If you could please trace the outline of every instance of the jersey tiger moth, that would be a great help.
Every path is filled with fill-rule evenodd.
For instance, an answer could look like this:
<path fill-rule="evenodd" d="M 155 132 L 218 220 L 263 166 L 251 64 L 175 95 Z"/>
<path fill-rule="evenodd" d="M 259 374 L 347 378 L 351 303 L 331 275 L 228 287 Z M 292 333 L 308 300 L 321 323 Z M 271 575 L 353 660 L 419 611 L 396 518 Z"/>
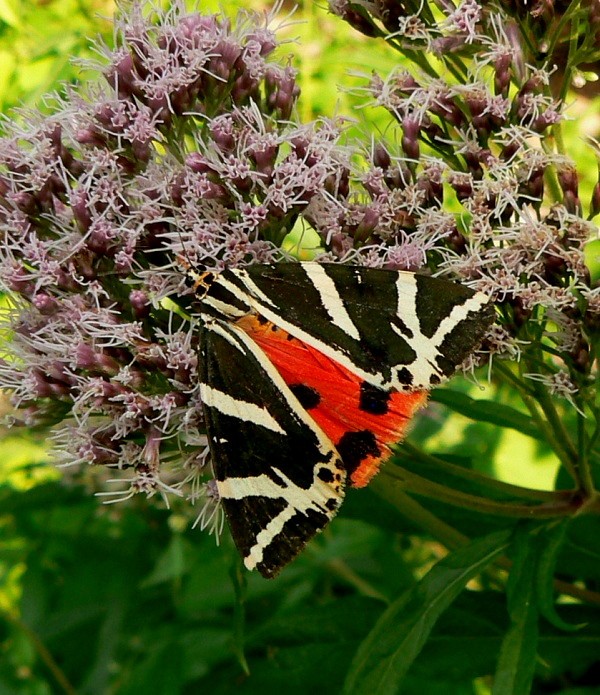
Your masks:
<path fill-rule="evenodd" d="M 410 417 L 425 403 L 428 390 L 450 376 L 480 341 L 495 317 L 488 297 L 458 284 L 414 273 L 342 265 L 301 262 L 251 266 L 198 275 L 192 272 L 201 311 L 200 356 L 200 390 L 217 489 L 233 538 L 248 570 L 256 568 L 264 577 L 274 577 L 335 514 L 342 501 L 347 477 L 353 486 L 364 486 L 391 452 L 389 446 L 401 440 Z"/>

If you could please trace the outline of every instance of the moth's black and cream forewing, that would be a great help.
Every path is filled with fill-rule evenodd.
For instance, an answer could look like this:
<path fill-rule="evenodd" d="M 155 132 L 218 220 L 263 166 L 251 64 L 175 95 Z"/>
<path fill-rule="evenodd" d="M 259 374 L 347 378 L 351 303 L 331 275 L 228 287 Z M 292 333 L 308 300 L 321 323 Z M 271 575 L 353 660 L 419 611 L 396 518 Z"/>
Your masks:
<path fill-rule="evenodd" d="M 453 282 L 417 274 L 372 268 L 308 262 L 249 266 L 243 269 L 227 269 L 217 276 L 202 301 L 208 311 L 215 311 L 234 320 L 249 311 L 255 312 L 303 342 L 313 347 L 376 387 L 409 391 L 429 389 L 450 376 L 479 342 L 494 319 L 494 309 L 485 295 Z"/>
<path fill-rule="evenodd" d="M 200 276 L 203 323 L 200 340 L 201 393 L 217 486 L 233 538 L 249 569 L 257 568 L 265 577 L 273 576 L 302 550 L 307 541 L 326 525 L 341 504 L 346 473 L 333 443 L 304 409 L 261 348 L 235 323 L 247 314 L 255 315 L 293 337 L 382 392 L 427 390 L 452 374 L 482 338 L 495 317 L 487 296 L 454 283 L 417 274 L 335 264 L 284 263 L 226 270 L 215 276 L 209 273 Z"/>
<path fill-rule="evenodd" d="M 272 577 L 298 554 L 310 539 L 325 526 L 335 514 L 343 498 L 346 473 L 340 457 L 331 442 L 309 416 L 263 352 L 243 331 L 227 321 L 205 316 L 201 334 L 200 389 L 218 492 L 234 540 L 248 569 L 257 569 L 264 577 Z"/>

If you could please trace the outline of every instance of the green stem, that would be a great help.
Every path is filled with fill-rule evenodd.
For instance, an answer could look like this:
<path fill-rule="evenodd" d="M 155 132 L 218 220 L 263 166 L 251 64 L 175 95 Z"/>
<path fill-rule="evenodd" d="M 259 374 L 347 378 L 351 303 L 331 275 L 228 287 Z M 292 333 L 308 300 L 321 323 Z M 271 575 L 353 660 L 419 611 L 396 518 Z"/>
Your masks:
<path fill-rule="evenodd" d="M 507 483 L 494 479 L 470 469 L 464 468 L 427 453 L 405 440 L 398 448 L 401 452 L 406 451 L 413 460 L 421 462 L 461 479 L 478 483 L 508 496 L 517 497 L 544 502 L 551 502 L 555 500 L 555 493 L 551 491 L 528 488 Z"/>
<path fill-rule="evenodd" d="M 567 97 L 571 84 L 574 70 L 577 66 L 577 61 L 576 56 L 578 49 L 579 32 L 578 25 L 578 17 L 572 16 L 572 12 L 567 11 L 563 17 L 562 22 L 571 21 L 570 32 L 568 56 L 565 64 L 562 82 L 561 94 L 558 96 L 563 103 Z M 561 26 L 553 36 L 560 37 L 562 34 L 562 28 Z"/>
<path fill-rule="evenodd" d="M 11 615 L 7 611 L 2 614 L 8 622 L 24 632 L 41 660 L 45 665 L 52 675 L 61 691 L 69 695 L 76 695 L 76 691 L 64 672 L 55 661 L 51 653 L 33 630 L 19 619 Z"/>
<path fill-rule="evenodd" d="M 555 202 L 561 201 L 563 197 L 562 190 L 559 183 L 556 171 L 554 167 L 547 167 L 544 176 L 544 181 L 551 194 L 550 197 Z M 562 134 L 561 124 L 557 123 L 552 126 L 552 136 L 557 145 L 557 151 L 564 155 L 564 146 Z M 545 153 L 552 155 L 556 154 L 549 144 L 550 137 L 546 137 L 541 140 L 541 145 Z"/>
<path fill-rule="evenodd" d="M 575 465 L 578 459 L 578 453 L 569 433 L 565 427 L 562 420 L 557 411 L 553 400 L 549 395 L 546 389 L 537 382 L 534 386 L 536 399 L 539 403 L 549 424 L 566 451 L 572 464 Z"/>
<path fill-rule="evenodd" d="M 370 484 L 374 492 L 391 504 L 412 523 L 425 531 L 449 549 L 461 547 L 469 542 L 469 538 L 436 516 L 403 491 L 403 483 L 385 469 Z"/>
<path fill-rule="evenodd" d="M 455 506 L 483 513 L 515 518 L 535 518 L 539 519 L 558 518 L 572 515 L 580 509 L 580 501 L 575 499 L 572 491 L 558 491 L 554 493 L 554 501 L 536 505 L 532 505 L 498 502 L 450 488 L 417 475 L 404 469 L 387 467 L 380 475 L 401 481 L 410 492 L 428 497 Z"/>
<path fill-rule="evenodd" d="M 580 478 L 582 491 L 585 493 L 586 497 L 592 497 L 595 492 L 595 485 L 592 473 L 588 454 L 589 450 L 586 441 L 585 418 L 582 413 L 578 413 L 577 421 L 578 425 L 578 443 L 579 453 L 577 466 L 578 474 Z"/>

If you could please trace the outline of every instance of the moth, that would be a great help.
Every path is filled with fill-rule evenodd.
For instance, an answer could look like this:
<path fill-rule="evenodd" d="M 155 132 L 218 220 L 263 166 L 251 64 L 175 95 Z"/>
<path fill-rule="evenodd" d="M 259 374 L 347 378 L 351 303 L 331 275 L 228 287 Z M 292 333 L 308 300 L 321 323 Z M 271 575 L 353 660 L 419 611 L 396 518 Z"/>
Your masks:
<path fill-rule="evenodd" d="M 428 390 L 450 376 L 481 340 L 494 318 L 494 310 L 486 296 L 458 284 L 414 273 L 343 265 L 300 262 L 256 265 L 194 276 L 201 313 L 199 368 L 201 396 L 217 490 L 234 541 L 248 570 L 257 569 L 265 578 L 276 576 L 334 516 L 343 500 L 345 485 L 365 486 L 391 453 L 390 446 L 401 440 L 411 417 L 426 402 Z"/>

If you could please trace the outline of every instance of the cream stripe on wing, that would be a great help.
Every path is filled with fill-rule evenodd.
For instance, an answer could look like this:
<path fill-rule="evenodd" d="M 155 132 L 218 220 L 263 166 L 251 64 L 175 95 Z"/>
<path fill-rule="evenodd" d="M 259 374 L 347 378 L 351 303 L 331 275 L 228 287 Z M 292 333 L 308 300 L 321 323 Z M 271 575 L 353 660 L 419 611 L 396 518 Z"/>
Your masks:
<path fill-rule="evenodd" d="M 213 388 L 205 384 L 200 384 L 200 395 L 202 400 L 206 406 L 216 409 L 221 413 L 228 416 L 234 417 L 242 421 L 247 421 L 270 430 L 279 434 L 285 435 L 285 432 L 267 410 L 249 402 L 234 398 L 223 392 Z"/>
<path fill-rule="evenodd" d="M 441 345 L 446 335 L 452 331 L 459 323 L 468 318 L 469 314 L 479 312 L 483 307 L 489 303 L 489 297 L 479 292 L 466 300 L 462 305 L 455 305 L 448 316 L 442 320 L 435 333 L 431 338 L 437 345 Z"/>
<path fill-rule="evenodd" d="M 348 335 L 355 340 L 360 340 L 360 334 L 357 328 L 354 324 L 345 307 L 341 297 L 332 278 L 328 276 L 323 265 L 316 263 L 303 263 L 300 265 L 319 294 L 322 305 L 331 319 L 332 323 L 342 330 Z"/>
<path fill-rule="evenodd" d="M 255 569 L 258 563 L 262 562 L 265 550 L 282 531 L 286 523 L 296 514 L 296 510 L 290 506 L 287 506 L 275 517 L 257 534 L 255 543 L 247 555 L 243 559 L 245 567 L 249 570 Z"/>

